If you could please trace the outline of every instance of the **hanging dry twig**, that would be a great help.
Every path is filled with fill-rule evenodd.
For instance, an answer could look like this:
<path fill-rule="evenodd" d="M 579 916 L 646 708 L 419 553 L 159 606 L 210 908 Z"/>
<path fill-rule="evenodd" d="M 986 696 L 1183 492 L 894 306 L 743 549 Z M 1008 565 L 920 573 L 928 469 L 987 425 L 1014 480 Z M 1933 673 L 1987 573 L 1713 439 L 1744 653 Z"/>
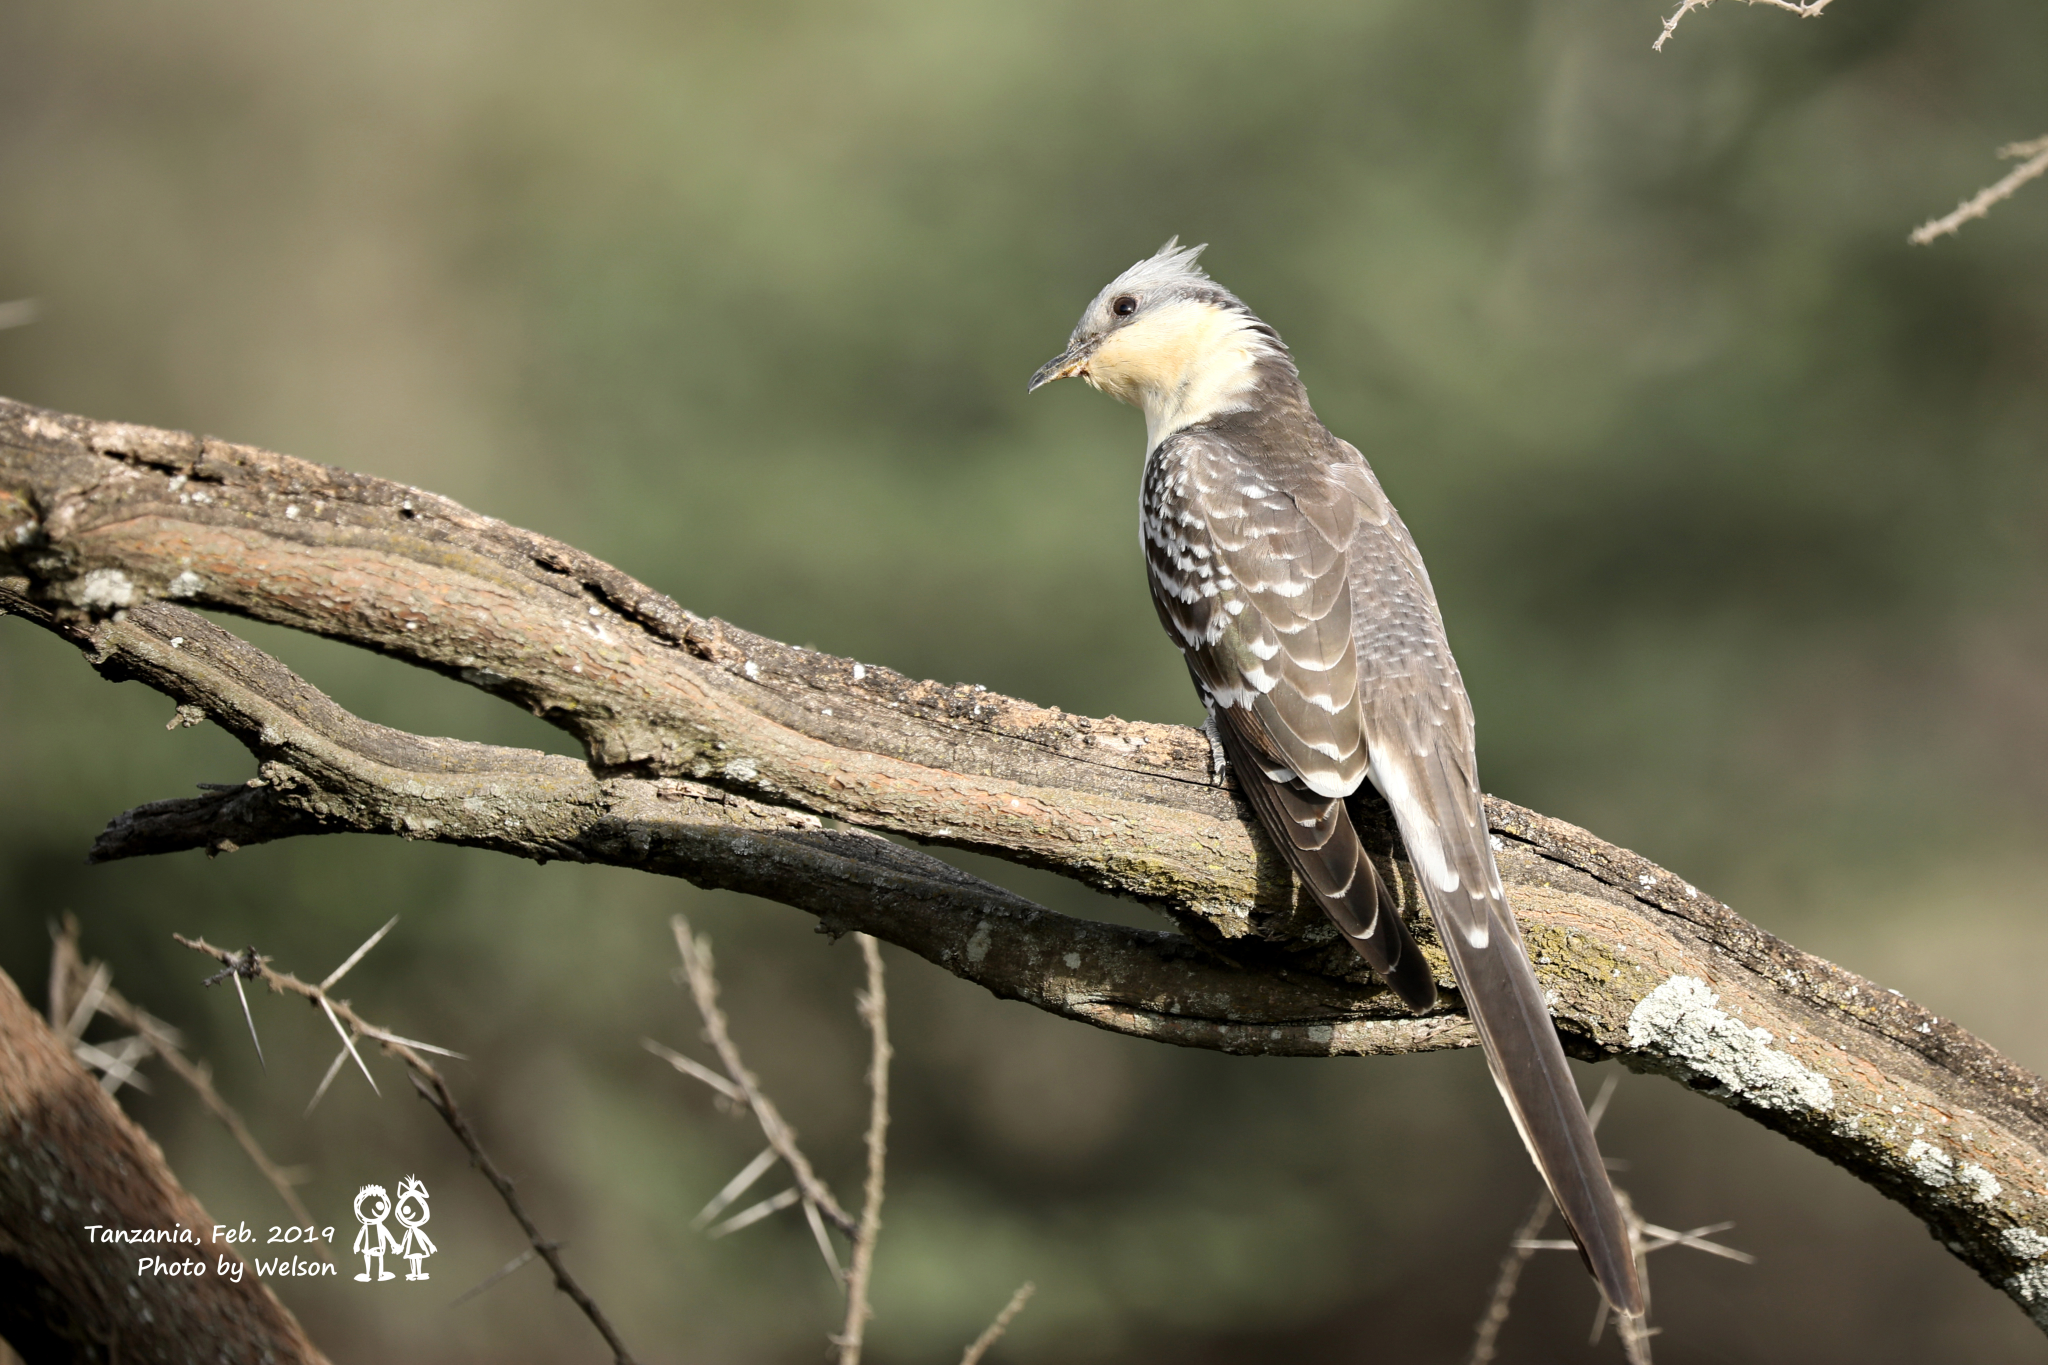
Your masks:
<path fill-rule="evenodd" d="M 1997 151 L 2001 158 L 2028 158 L 1998 181 L 1986 187 L 1945 216 L 1930 221 L 1915 229 L 1908 237 L 1909 244 L 1925 245 L 1944 235 L 1955 233 L 1964 223 L 1985 217 L 1993 206 L 2009 198 L 2024 184 L 2048 172 L 2048 135 L 2034 140 L 2007 144 Z"/>
<path fill-rule="evenodd" d="M 353 1055 L 374 1087 L 374 1082 L 355 1047 L 355 1037 L 371 1038 L 406 1066 L 410 1081 L 467 1151 L 474 1166 L 484 1175 L 526 1234 L 533 1251 L 545 1260 L 554 1273 L 555 1285 L 575 1303 L 613 1351 L 615 1365 L 635 1365 L 632 1357 L 602 1310 L 569 1272 L 560 1255 L 560 1244 L 544 1237 L 525 1209 L 514 1188 L 484 1150 L 438 1070 L 422 1054 L 428 1052 L 459 1058 L 459 1053 L 399 1036 L 362 1019 L 347 1001 L 335 1001 L 325 993 L 391 926 L 387 923 L 319 986 L 305 982 L 291 974 L 275 971 L 253 948 L 237 953 L 174 933 L 178 943 L 264 982 L 274 992 L 298 995 L 319 1005 L 342 1037 L 347 1054 Z M 321 1089 L 332 1079 L 332 1067 Z"/>

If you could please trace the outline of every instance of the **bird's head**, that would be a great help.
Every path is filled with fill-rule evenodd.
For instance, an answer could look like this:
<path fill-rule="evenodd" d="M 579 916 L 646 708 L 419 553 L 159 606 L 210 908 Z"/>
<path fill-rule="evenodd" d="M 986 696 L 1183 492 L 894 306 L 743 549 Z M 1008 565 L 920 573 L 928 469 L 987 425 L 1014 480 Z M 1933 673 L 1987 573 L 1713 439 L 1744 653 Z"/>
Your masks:
<path fill-rule="evenodd" d="M 1179 429 L 1219 412 L 1245 408 L 1244 396 L 1257 385 L 1257 368 L 1262 361 L 1288 359 L 1276 334 L 1195 264 L 1204 246 L 1181 247 L 1174 238 L 1153 255 L 1132 265 L 1102 290 L 1084 312 L 1065 349 L 1031 376 L 1030 392 L 1060 378 L 1079 377 L 1098 390 L 1146 411 L 1149 446 Z"/>

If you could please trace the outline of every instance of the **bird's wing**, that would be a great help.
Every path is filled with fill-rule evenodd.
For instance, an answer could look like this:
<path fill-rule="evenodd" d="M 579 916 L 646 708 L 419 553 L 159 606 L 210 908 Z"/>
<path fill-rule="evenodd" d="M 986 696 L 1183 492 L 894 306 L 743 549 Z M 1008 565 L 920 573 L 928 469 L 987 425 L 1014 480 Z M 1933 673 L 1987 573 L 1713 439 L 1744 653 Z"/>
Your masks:
<path fill-rule="evenodd" d="M 1184 432 L 1163 443 L 1147 462 L 1142 529 L 1155 605 L 1212 709 L 1242 790 L 1288 862 L 1361 956 L 1415 1009 L 1434 1004 L 1436 990 L 1427 966 L 1358 838 L 1344 801 L 1365 779 L 1367 765 L 1344 544 L 1353 534 L 1352 499 L 1335 496 L 1311 518 L 1289 494 L 1272 485 L 1229 441 L 1211 432 Z"/>
<path fill-rule="evenodd" d="M 1627 1228 L 1494 863 L 1476 775 L 1472 711 L 1452 656 L 1419 551 L 1363 461 L 1334 465 L 1331 480 L 1357 497 L 1358 512 L 1347 563 L 1359 646 L 1358 687 L 1371 778 L 1389 802 L 1500 1091 L 1524 1141 L 1609 1301 L 1622 1312 L 1641 1314 L 1643 1302 Z"/>

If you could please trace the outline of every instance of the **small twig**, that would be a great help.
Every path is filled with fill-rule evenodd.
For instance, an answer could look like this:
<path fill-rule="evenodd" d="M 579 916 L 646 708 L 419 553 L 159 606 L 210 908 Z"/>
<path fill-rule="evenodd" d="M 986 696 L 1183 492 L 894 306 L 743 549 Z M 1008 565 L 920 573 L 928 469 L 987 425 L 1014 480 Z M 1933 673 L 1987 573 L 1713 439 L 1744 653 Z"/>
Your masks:
<path fill-rule="evenodd" d="M 768 1143 L 787 1164 L 804 1198 L 817 1205 L 826 1218 L 848 1236 L 857 1238 L 859 1227 L 819 1178 L 796 1143 L 794 1132 L 760 1088 L 757 1079 L 744 1066 L 718 1003 L 718 988 L 708 942 L 694 936 L 684 916 L 676 915 L 671 923 L 684 968 L 684 977 L 705 1026 L 705 1037 L 716 1051 L 730 1081 L 739 1089 L 741 1099 L 755 1116 Z"/>
<path fill-rule="evenodd" d="M 1555 1207 L 1553 1198 L 1546 1188 L 1539 1193 L 1523 1223 L 1510 1240 L 1508 1253 L 1503 1259 L 1487 1309 L 1476 1328 L 1474 1344 L 1467 1358 L 1467 1365 L 1486 1365 L 1495 1358 L 1499 1332 L 1509 1316 L 1521 1273 L 1535 1250 L 1547 1249 L 1548 1244 L 1535 1239 Z M 1597 1132 L 1619 1084 L 1619 1076 L 1609 1075 L 1587 1111 L 1590 1128 Z M 1573 1248 L 1577 1244 L 1567 1241 L 1563 1245 Z"/>
<path fill-rule="evenodd" d="M 1762 4 L 1781 9 L 1806 18 L 1817 17 L 1833 0 L 1748 0 L 1744 1 L 1751 4 Z M 1653 43 L 1653 51 L 1661 51 L 1685 15 L 1696 9 L 1704 9 L 1712 0 L 1682 0 L 1680 7 L 1663 22 L 1661 34 Z"/>
<path fill-rule="evenodd" d="M 469 1153 L 473 1164 L 494 1188 L 527 1235 L 532 1249 L 545 1259 L 554 1274 L 556 1287 L 573 1301 L 613 1350 L 616 1365 L 635 1365 L 632 1357 L 604 1313 L 571 1275 L 559 1254 L 559 1244 L 545 1239 L 524 1208 L 510 1180 L 505 1177 L 482 1148 L 442 1078 L 423 1058 L 401 1051 L 409 1067 L 408 1076 L 417 1091 L 426 1099 Z"/>
<path fill-rule="evenodd" d="M 48 991 L 49 999 L 47 1015 L 51 1026 L 70 1041 L 67 1028 L 72 1012 L 69 996 L 74 976 L 83 977 L 88 975 L 81 960 L 78 946 L 80 923 L 75 913 L 66 910 L 60 922 L 52 922 L 48 925 L 53 945 Z"/>
<path fill-rule="evenodd" d="M 1945 216 L 1922 224 L 1908 236 L 1909 245 L 1925 245 L 1944 235 L 1955 233 L 1964 223 L 1985 217 L 1993 206 L 2009 198 L 2023 185 L 2048 171 L 2048 136 L 2030 141 L 2013 143 L 2000 148 L 1997 154 L 2003 158 L 2028 158 L 2024 162 L 1994 184 L 1986 187 Z"/>
<path fill-rule="evenodd" d="M 986 1353 L 1004 1333 L 1011 1322 L 1022 1309 L 1035 1292 L 1035 1283 L 1028 1281 L 1020 1286 L 990 1324 L 965 1350 L 961 1359 L 961 1365 L 977 1365 Z"/>
<path fill-rule="evenodd" d="M 384 1050 L 406 1064 L 409 1079 L 468 1152 L 473 1165 L 484 1175 L 526 1234 L 532 1249 L 550 1265 L 557 1287 L 573 1301 L 614 1352 L 615 1365 L 635 1365 L 632 1357 L 600 1308 L 573 1277 L 559 1255 L 559 1244 L 544 1239 L 519 1199 L 512 1184 L 493 1163 L 480 1144 L 438 1070 L 413 1045 L 361 1019 L 347 1002 L 333 1002 L 322 988 L 276 970 L 257 958 L 253 974 L 274 990 L 298 995 L 319 1004 L 361 1067 L 363 1062 L 353 1043 L 354 1033 L 378 1039 Z M 173 935 L 180 944 L 229 964 L 239 956 L 205 942 Z"/>
<path fill-rule="evenodd" d="M 844 1328 L 838 1339 L 840 1365 L 859 1365 L 866 1323 L 870 1315 L 869 1290 L 884 1189 L 889 1102 L 888 1078 L 892 1051 L 888 1036 L 884 968 L 877 940 L 864 933 L 856 933 L 866 969 L 866 990 L 859 998 L 859 1011 L 872 1036 L 872 1059 L 869 1074 L 871 1109 L 866 1141 L 868 1161 L 861 1221 L 855 1238 L 847 1281 L 847 1309 Z"/>
<path fill-rule="evenodd" d="M 1488 1306 L 1478 1325 L 1473 1346 L 1467 1358 L 1467 1365 L 1488 1365 L 1495 1357 L 1499 1333 L 1509 1316 L 1521 1273 L 1540 1244 L 1533 1240 L 1556 1205 L 1546 1189 L 1532 1205 L 1528 1215 L 1510 1242 L 1508 1254 L 1503 1258 Z"/>

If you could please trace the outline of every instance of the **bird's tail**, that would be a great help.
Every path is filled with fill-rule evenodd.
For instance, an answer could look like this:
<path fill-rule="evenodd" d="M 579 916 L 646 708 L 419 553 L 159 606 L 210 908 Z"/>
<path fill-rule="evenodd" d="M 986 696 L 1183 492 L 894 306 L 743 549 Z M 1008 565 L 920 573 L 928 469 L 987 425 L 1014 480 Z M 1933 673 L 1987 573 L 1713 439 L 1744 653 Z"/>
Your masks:
<path fill-rule="evenodd" d="M 1630 1234 L 1536 977 L 1506 902 L 1490 854 L 1481 843 L 1484 874 L 1459 877 L 1457 889 L 1446 889 L 1425 873 L 1419 877 L 1493 1076 L 1521 1136 L 1606 1299 L 1617 1312 L 1639 1321 L 1646 1307 Z"/>

